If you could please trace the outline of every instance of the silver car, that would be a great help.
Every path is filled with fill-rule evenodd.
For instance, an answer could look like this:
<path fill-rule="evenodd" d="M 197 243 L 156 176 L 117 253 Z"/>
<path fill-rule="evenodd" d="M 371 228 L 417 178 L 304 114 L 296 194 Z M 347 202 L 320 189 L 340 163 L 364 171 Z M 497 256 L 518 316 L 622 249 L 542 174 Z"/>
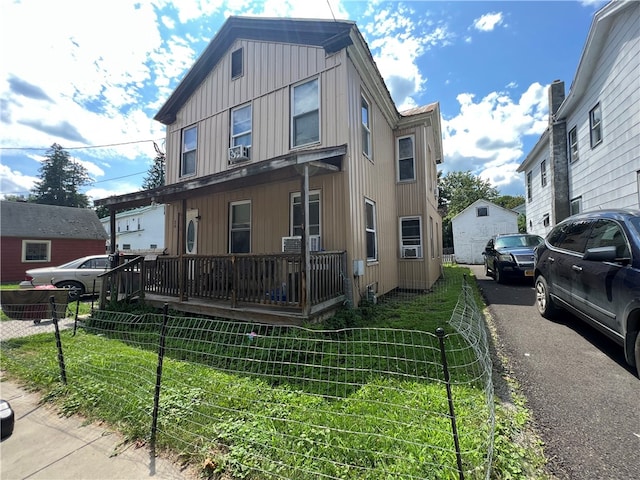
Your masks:
<path fill-rule="evenodd" d="M 110 264 L 108 255 L 94 255 L 80 258 L 69 262 L 59 266 L 38 268 L 30 269 L 26 271 L 25 280 L 20 283 L 20 288 L 32 288 L 47 285 L 53 285 L 58 288 L 65 288 L 70 289 L 70 298 L 76 298 L 88 293 L 99 293 L 103 280 L 97 277 L 109 269 Z"/>

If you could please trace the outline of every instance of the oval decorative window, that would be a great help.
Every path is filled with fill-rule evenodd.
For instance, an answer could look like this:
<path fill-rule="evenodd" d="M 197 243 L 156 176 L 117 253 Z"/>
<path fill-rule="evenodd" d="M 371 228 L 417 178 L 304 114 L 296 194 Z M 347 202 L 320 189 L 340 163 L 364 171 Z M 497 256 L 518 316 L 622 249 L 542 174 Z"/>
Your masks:
<path fill-rule="evenodd" d="M 194 219 L 191 219 L 189 222 L 187 227 L 186 244 L 187 253 L 191 253 L 194 251 L 195 241 L 195 236 L 196 228 Z"/>

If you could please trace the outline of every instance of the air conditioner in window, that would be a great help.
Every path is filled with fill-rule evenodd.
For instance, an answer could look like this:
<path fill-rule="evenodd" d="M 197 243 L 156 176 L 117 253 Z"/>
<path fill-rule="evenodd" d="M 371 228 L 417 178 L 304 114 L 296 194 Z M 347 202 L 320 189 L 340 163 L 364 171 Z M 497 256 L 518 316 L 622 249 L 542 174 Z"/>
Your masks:
<path fill-rule="evenodd" d="M 245 161 L 249 160 L 249 150 L 247 146 L 241 145 L 235 145 L 237 146 L 230 147 L 228 151 L 228 159 L 230 163 L 236 163 Z"/>
<path fill-rule="evenodd" d="M 290 236 L 288 237 L 282 237 L 282 253 L 301 253 L 301 236 Z"/>
<path fill-rule="evenodd" d="M 418 258 L 422 257 L 422 251 L 421 247 L 417 246 L 413 246 L 409 247 L 402 247 L 402 258 Z"/>
<path fill-rule="evenodd" d="M 321 249 L 321 237 L 318 235 L 313 235 L 309 237 L 310 243 L 310 251 L 320 251 Z"/>

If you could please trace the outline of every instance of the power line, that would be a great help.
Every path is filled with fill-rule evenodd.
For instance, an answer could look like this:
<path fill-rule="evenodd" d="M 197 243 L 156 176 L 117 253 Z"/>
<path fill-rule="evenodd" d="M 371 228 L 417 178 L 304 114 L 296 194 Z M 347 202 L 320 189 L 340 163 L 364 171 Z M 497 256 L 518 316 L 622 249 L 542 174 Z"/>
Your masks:
<path fill-rule="evenodd" d="M 75 150 L 88 149 L 107 148 L 117 146 L 132 145 L 130 144 L 149 143 L 147 142 L 155 143 L 157 139 L 149 139 L 147 140 L 142 140 L 126 142 L 116 143 L 101 145 L 86 146 L 76 147 L 61 147 L 65 150 Z M 48 150 L 52 147 L 0 147 L 0 150 Z"/>

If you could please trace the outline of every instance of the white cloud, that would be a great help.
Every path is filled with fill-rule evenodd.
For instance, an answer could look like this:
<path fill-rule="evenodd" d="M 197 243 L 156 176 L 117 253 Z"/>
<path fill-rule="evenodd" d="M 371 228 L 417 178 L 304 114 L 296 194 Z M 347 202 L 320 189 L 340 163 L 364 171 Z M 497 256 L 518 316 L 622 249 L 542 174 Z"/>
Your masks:
<path fill-rule="evenodd" d="M 35 184 L 34 183 L 40 179 L 37 177 L 25 175 L 19 171 L 13 170 L 6 165 L 0 164 L 0 197 L 4 199 L 6 195 L 22 195 L 26 197 L 33 188 Z"/>
<path fill-rule="evenodd" d="M 514 99 L 506 92 L 491 92 L 477 102 L 473 94 L 465 93 L 457 95 L 460 111 L 455 117 L 443 120 L 443 129 L 445 161 L 443 167 L 448 171 L 463 171 L 470 170 L 491 181 L 494 186 L 500 187 L 521 179 L 516 171 L 523 153 L 523 135 L 540 136 L 548 124 L 546 94 L 548 87 L 534 82 L 518 99 Z"/>
<path fill-rule="evenodd" d="M 476 30 L 483 31 L 490 31 L 494 30 L 496 26 L 503 24 L 503 16 L 501 12 L 497 12 L 495 13 L 489 13 L 482 16 L 474 20 L 473 26 Z"/>

